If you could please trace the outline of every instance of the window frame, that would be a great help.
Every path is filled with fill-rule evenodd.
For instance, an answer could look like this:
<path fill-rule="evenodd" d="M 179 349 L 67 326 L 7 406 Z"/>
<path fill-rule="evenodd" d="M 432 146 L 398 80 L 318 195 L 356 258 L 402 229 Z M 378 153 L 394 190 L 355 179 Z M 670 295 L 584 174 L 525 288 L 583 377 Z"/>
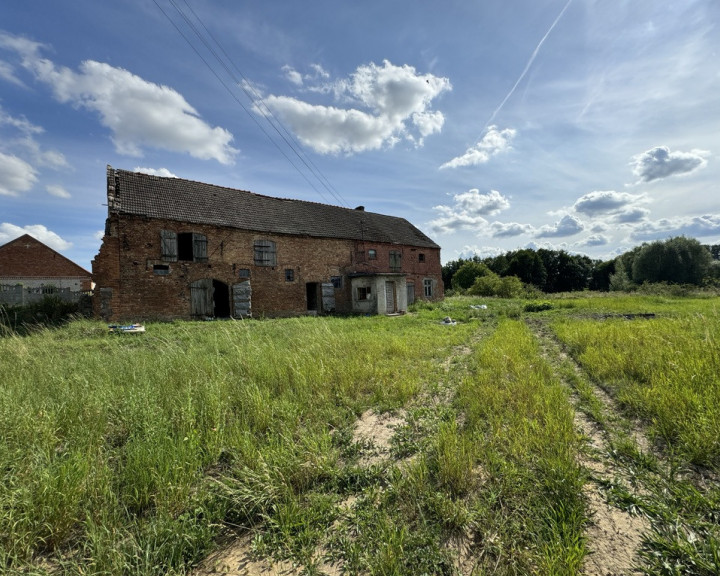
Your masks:
<path fill-rule="evenodd" d="M 356 286 L 356 301 L 369 301 L 372 297 L 372 286 Z"/>
<path fill-rule="evenodd" d="M 432 298 L 434 290 L 433 289 L 434 284 L 433 279 L 429 278 L 425 278 L 423 281 L 423 293 L 426 298 Z"/>

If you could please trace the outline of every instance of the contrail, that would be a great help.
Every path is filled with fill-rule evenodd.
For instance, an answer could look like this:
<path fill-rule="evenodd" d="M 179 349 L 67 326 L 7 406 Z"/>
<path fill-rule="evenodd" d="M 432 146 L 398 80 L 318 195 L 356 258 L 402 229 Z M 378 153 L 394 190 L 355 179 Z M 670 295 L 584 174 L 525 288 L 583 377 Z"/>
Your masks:
<path fill-rule="evenodd" d="M 538 54 L 540 49 L 545 41 L 553 30 L 568 8 L 573 0 L 568 0 L 568 1 L 548 30 L 539 42 L 521 74 L 511 89 L 499 105 L 494 111 L 484 127 L 483 131 L 484 133 L 508 100 L 513 94 L 519 84 L 523 80 Z"/>

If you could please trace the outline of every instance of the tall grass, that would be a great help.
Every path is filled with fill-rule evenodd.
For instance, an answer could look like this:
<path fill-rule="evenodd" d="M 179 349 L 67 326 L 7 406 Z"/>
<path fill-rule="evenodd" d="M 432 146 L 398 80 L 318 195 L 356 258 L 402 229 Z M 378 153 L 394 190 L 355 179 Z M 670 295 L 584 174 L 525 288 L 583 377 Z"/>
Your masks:
<path fill-rule="evenodd" d="M 651 320 L 560 321 L 554 324 L 553 329 L 591 376 L 608 388 L 628 411 L 644 420 L 656 437 L 662 439 L 669 449 L 693 463 L 717 469 L 720 464 L 720 352 L 720 315 L 711 308 L 707 313 L 656 318 Z"/>
<path fill-rule="evenodd" d="M 503 320 L 492 336 L 476 351 L 474 372 L 460 386 L 456 405 L 467 415 L 465 433 L 473 439 L 478 462 L 485 480 L 476 503 L 475 516 L 484 546 L 481 557 L 483 571 L 505 574 L 576 574 L 585 554 L 583 531 L 585 520 L 582 493 L 583 476 L 576 460 L 578 439 L 573 429 L 573 416 L 566 391 L 553 375 L 549 366 L 541 357 L 536 343 L 525 324 L 514 320 Z"/>
<path fill-rule="evenodd" d="M 367 405 L 391 408 L 407 402 L 435 369 L 434 358 L 462 340 L 462 329 L 452 333 L 425 318 L 296 319 L 283 321 L 151 324 L 143 335 L 113 335 L 102 324 L 80 320 L 58 330 L 44 330 L 24 337 L 9 335 L 0 340 L 0 571 L 25 569 L 45 561 L 69 574 L 99 573 L 166 574 L 179 571 L 205 554 L 225 520 L 247 525 L 263 520 L 265 511 L 300 496 L 331 471 L 339 455 L 330 433 L 348 426 Z M 234 501 L 221 486 L 232 480 L 255 491 Z"/>

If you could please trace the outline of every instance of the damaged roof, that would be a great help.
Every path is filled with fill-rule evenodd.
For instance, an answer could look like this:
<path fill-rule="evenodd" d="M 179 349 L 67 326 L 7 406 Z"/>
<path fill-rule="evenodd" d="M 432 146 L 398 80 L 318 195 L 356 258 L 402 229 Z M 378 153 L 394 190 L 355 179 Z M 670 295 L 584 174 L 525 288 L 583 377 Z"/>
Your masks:
<path fill-rule="evenodd" d="M 307 201 L 269 197 L 246 191 L 170 177 L 161 177 L 135 172 L 114 169 L 108 165 L 108 204 L 109 212 L 201 224 L 209 224 L 267 233 L 283 234 L 401 244 L 420 247 L 439 248 L 429 237 L 403 218 Z"/>

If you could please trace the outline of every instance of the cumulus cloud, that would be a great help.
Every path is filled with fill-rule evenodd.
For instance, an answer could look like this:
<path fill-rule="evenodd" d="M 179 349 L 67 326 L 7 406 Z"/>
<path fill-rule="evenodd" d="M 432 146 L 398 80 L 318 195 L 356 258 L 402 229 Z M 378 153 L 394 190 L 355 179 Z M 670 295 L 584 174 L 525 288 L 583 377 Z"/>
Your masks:
<path fill-rule="evenodd" d="M 72 247 L 72 243 L 66 241 L 59 236 L 42 225 L 30 225 L 22 227 L 9 223 L 0 223 L 0 244 L 4 244 L 25 234 L 29 235 L 58 251 L 66 250 Z"/>
<path fill-rule="evenodd" d="M 0 38 L 0 46 L 16 51 L 22 57 L 22 65 L 39 80 L 49 85 L 58 101 L 91 110 L 99 115 L 101 123 L 111 131 L 117 153 L 133 156 L 141 156 L 143 147 L 151 147 L 189 154 L 200 159 L 214 159 L 223 164 L 231 164 L 238 151 L 230 145 L 233 137 L 229 131 L 207 124 L 181 94 L 169 87 L 149 82 L 126 70 L 90 60 L 81 63 L 78 71 L 60 66 L 41 56 L 43 46 L 22 38 L 3 34 Z"/>
<path fill-rule="evenodd" d="M 516 134 L 516 130 L 508 128 L 499 131 L 496 125 L 490 125 L 481 140 L 462 155 L 455 158 L 440 166 L 441 169 L 462 167 L 467 166 L 474 166 L 486 163 L 494 156 L 500 153 L 512 149 L 510 144 Z"/>
<path fill-rule="evenodd" d="M 658 146 L 633 157 L 633 174 L 639 178 L 637 183 L 650 182 L 672 176 L 690 173 L 707 165 L 706 157 L 710 153 L 700 150 L 693 150 L 689 152 L 675 151 L 671 152 L 667 146 Z"/>
<path fill-rule="evenodd" d="M 471 190 L 453 196 L 454 206 L 439 205 L 432 208 L 439 213 L 438 217 L 430 222 L 431 228 L 438 233 L 445 233 L 462 229 L 475 229 L 488 225 L 485 216 L 494 215 L 510 207 L 509 200 L 499 192 L 495 190 L 482 194 L 476 189 Z"/>
<path fill-rule="evenodd" d="M 56 185 L 50 185 L 46 187 L 48 193 L 54 196 L 65 199 L 71 198 L 70 193 L 65 190 L 62 186 Z"/>
<path fill-rule="evenodd" d="M 634 195 L 627 193 L 621 193 L 613 191 L 593 191 L 579 198 L 572 207 L 575 211 L 591 217 L 617 213 L 626 211 L 628 207 L 645 200 L 645 195 Z"/>
<path fill-rule="evenodd" d="M 633 229 L 629 237 L 635 241 L 648 241 L 682 235 L 695 238 L 711 236 L 717 236 L 720 232 L 720 214 L 713 215 L 705 215 L 694 217 L 665 218 L 660 220 L 642 223 Z"/>
<path fill-rule="evenodd" d="M 581 247 L 591 247 L 604 246 L 610 244 L 610 239 L 608 236 L 601 234 L 595 234 L 586 238 L 578 243 L 577 245 Z"/>
<path fill-rule="evenodd" d="M 650 210 L 640 207 L 633 208 L 630 208 L 624 211 L 618 213 L 613 216 L 612 220 L 617 223 L 622 224 L 629 224 L 641 222 L 647 219 L 650 213 Z"/>
<path fill-rule="evenodd" d="M 8 155 L 0 152 L 0 195 L 16 196 L 23 192 L 30 190 L 37 180 L 37 174 L 34 168 L 28 163 L 14 155 Z"/>
<path fill-rule="evenodd" d="M 506 223 L 494 222 L 491 224 L 492 236 L 497 238 L 510 237 L 531 233 L 533 231 L 532 226 L 526 224 L 514 223 Z"/>
<path fill-rule="evenodd" d="M 359 67 L 350 78 L 332 83 L 326 83 L 307 89 L 316 92 L 332 92 L 337 101 L 335 106 L 312 104 L 290 96 L 269 95 L 261 101 L 289 126 L 302 143 L 323 154 L 356 153 L 391 146 L 403 139 L 422 146 L 424 138 L 441 130 L 444 123 L 443 113 L 431 109 L 432 100 L 451 88 L 450 80 L 429 74 L 419 74 L 413 66 L 396 66 L 386 60 L 381 67 L 373 63 Z M 308 77 L 299 75 L 295 70 L 286 67 L 285 73 L 295 85 L 304 84 Z M 316 66 L 313 78 L 325 80 L 328 73 Z"/>
<path fill-rule="evenodd" d="M 177 178 L 176 175 L 165 168 L 156 169 L 145 167 L 135 167 L 133 172 L 137 172 L 150 175 L 162 177 L 168 177 Z"/>
<path fill-rule="evenodd" d="M 570 215 L 566 215 L 553 225 L 542 226 L 535 233 L 535 237 L 538 238 L 565 237 L 571 236 L 583 231 L 584 227 L 583 223 L 575 217 Z"/>

